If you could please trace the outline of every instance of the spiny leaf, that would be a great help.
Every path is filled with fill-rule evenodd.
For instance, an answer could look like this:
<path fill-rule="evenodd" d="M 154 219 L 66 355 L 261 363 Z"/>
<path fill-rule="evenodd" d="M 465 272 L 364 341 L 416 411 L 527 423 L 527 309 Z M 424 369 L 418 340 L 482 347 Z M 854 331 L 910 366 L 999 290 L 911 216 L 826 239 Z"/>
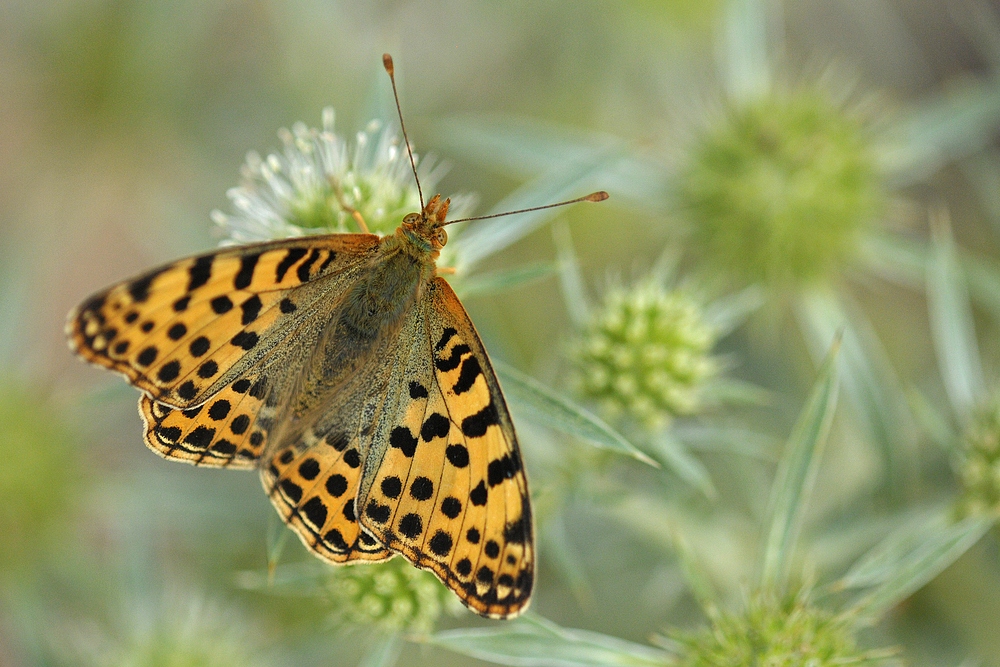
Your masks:
<path fill-rule="evenodd" d="M 985 394 L 985 388 L 969 299 L 946 212 L 942 210 L 932 216 L 932 250 L 927 269 L 927 297 L 934 342 L 940 370 L 950 402 L 957 415 L 965 416 Z"/>
<path fill-rule="evenodd" d="M 472 628 L 439 632 L 426 639 L 427 643 L 479 659 L 499 664 L 526 667 L 659 667 L 673 663 L 673 656 L 661 650 L 593 632 L 562 628 L 540 617 L 530 615 L 519 620 L 486 628 Z"/>
<path fill-rule="evenodd" d="M 784 593 L 788 578 L 795 544 L 801 528 L 807 504 L 813 488 L 836 406 L 838 390 L 837 360 L 840 344 L 838 336 L 820 369 L 816 382 L 787 443 L 785 452 L 780 462 L 772 489 L 769 512 L 770 520 L 764 551 L 761 584 L 763 589 Z"/>
<path fill-rule="evenodd" d="M 894 535 L 875 548 L 868 557 L 862 559 L 841 581 L 841 588 L 850 588 L 860 584 L 869 585 L 877 584 L 874 589 L 858 598 L 849 610 L 864 618 L 876 619 L 921 588 L 956 560 L 981 538 L 993 524 L 993 518 L 973 516 L 951 526 L 940 520 L 923 525 L 910 535 Z"/>
<path fill-rule="evenodd" d="M 658 468 L 658 464 L 598 417 L 569 399 L 504 363 L 495 361 L 495 367 L 504 387 L 506 395 L 517 408 L 543 425 L 583 439 L 599 447 L 627 455 Z"/>
<path fill-rule="evenodd" d="M 453 286 L 460 297 L 464 299 L 486 294 L 491 294 L 532 282 L 555 272 L 557 267 L 551 262 L 537 262 L 499 271 L 487 273 L 481 273 L 454 281 Z"/>

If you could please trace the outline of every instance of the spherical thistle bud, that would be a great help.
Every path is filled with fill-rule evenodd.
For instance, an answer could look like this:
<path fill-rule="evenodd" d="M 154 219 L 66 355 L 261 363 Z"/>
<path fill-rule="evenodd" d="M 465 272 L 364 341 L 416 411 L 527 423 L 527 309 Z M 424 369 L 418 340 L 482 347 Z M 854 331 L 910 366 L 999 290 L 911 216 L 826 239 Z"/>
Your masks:
<path fill-rule="evenodd" d="M 407 213 L 419 211 L 420 202 L 407 152 L 395 131 L 374 120 L 350 142 L 334 132 L 334 111 L 328 108 L 323 111 L 323 129 L 315 129 L 299 123 L 278 132 L 284 150 L 262 158 L 256 153 L 249 153 L 241 171 L 243 183 L 227 192 L 235 212 L 228 214 L 213 210 L 212 219 L 224 232 L 227 243 L 246 243 L 319 233 L 361 231 L 355 217 L 360 216 L 372 233 L 384 235 L 393 232 Z M 446 171 L 428 158 L 418 162 L 418 171 L 424 191 L 431 191 Z M 461 195 L 451 198 L 451 218 L 463 217 L 471 210 L 472 197 Z"/>
<path fill-rule="evenodd" d="M 432 573 L 415 568 L 402 558 L 394 558 L 383 563 L 351 565 L 335 568 L 328 579 L 327 588 L 337 621 L 344 624 L 370 626 L 389 632 L 404 631 L 418 633 L 430 632 L 443 611 L 455 616 L 464 609 L 458 599 L 443 586 Z"/>
<path fill-rule="evenodd" d="M 958 468 L 958 475 L 962 489 L 957 505 L 957 514 L 962 518 L 974 515 L 985 515 L 1000 517 L 1000 395 L 974 411 L 962 435 Z"/>
<path fill-rule="evenodd" d="M 701 405 L 701 393 L 706 382 L 716 375 L 719 366 L 710 355 L 716 339 L 716 332 L 704 319 L 700 305 L 684 290 L 668 290 L 655 280 L 647 280 L 629 289 L 617 287 L 609 289 L 602 305 L 569 348 L 575 371 L 579 394 L 598 403 L 609 417 L 630 417 L 651 430 L 665 426 L 673 417 L 696 412 Z"/>
<path fill-rule="evenodd" d="M 773 285 L 795 286 L 833 276 L 851 262 L 860 249 L 860 240 L 886 207 L 886 193 L 867 128 L 861 120 L 818 89 L 802 88 L 748 102 L 733 102 L 697 135 L 678 174 L 676 190 L 679 206 L 690 222 L 692 246 L 701 259 L 736 284 L 763 282 Z"/>
<path fill-rule="evenodd" d="M 747 665 L 758 665 L 770 667 L 829 667 L 844 665 L 882 665 L 897 653 L 892 650 L 862 651 L 857 646 L 855 624 L 850 617 L 830 613 L 813 605 L 802 596 L 780 602 L 770 595 L 757 595 L 749 601 L 742 613 L 714 612 L 710 627 L 691 633 L 671 633 L 671 637 L 682 646 L 682 655 L 677 664 L 681 667 L 711 666 L 724 667 L 741 667 Z"/>

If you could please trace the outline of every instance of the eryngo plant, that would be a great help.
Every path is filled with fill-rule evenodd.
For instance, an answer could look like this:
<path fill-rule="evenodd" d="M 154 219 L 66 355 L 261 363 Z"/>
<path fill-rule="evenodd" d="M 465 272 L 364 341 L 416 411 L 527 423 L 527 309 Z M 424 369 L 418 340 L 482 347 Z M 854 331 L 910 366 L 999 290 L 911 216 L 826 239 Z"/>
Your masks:
<path fill-rule="evenodd" d="M 675 535 L 675 546 L 691 591 L 704 609 L 708 624 L 698 630 L 672 628 L 654 640 L 655 648 L 596 633 L 560 628 L 538 617 L 500 628 L 442 631 L 427 640 L 444 648 L 500 664 L 627 665 L 702 665 L 722 667 L 762 664 L 788 666 L 808 664 L 816 666 L 902 664 L 895 648 L 864 648 L 858 634 L 954 561 L 980 537 L 988 523 L 973 519 L 954 524 L 945 510 L 898 528 L 853 564 L 842 577 L 810 586 L 800 583 L 812 578 L 798 570 L 799 537 L 837 402 L 837 342 L 825 361 L 780 459 L 764 526 L 756 584 L 741 591 L 742 604 L 727 608 L 726 600 L 735 596 L 717 592 L 684 536 Z"/>

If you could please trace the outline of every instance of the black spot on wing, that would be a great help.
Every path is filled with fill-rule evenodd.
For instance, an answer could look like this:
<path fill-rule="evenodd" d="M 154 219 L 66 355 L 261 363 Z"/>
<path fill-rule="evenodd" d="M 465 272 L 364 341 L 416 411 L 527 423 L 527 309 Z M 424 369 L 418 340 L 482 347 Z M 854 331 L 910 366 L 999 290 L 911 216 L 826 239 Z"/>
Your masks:
<path fill-rule="evenodd" d="M 457 334 L 457 330 L 453 328 L 449 327 L 444 329 L 441 337 L 438 342 L 435 346 L 435 350 L 438 351 L 442 350 L 448 343 L 453 336 Z"/>
<path fill-rule="evenodd" d="M 457 368 L 463 355 L 472 350 L 465 344 L 460 344 L 452 348 L 451 355 L 447 358 L 439 358 L 435 359 L 435 365 L 437 369 L 443 372 L 447 372 Z"/>
<path fill-rule="evenodd" d="M 434 486 L 432 480 L 424 476 L 419 476 L 411 483 L 410 494 L 413 499 L 420 501 L 427 500 L 433 496 L 434 490 Z"/>
<path fill-rule="evenodd" d="M 214 256 L 208 255 L 196 259 L 189 269 L 189 281 L 187 291 L 192 291 L 202 286 L 207 283 L 211 276 L 211 272 Z"/>
<path fill-rule="evenodd" d="M 503 480 L 512 478 L 521 469 L 519 458 L 515 455 L 506 454 L 502 457 L 491 461 L 488 466 L 488 482 L 491 487 L 500 484 Z"/>
<path fill-rule="evenodd" d="M 297 503 L 301 500 L 302 494 L 302 488 L 290 480 L 284 478 L 280 483 L 280 487 L 285 494 L 292 502 Z"/>
<path fill-rule="evenodd" d="M 441 510 L 444 515 L 451 519 L 454 519 L 458 517 L 462 510 L 462 504 L 457 498 L 450 496 L 444 499 L 441 504 Z"/>
<path fill-rule="evenodd" d="M 448 418 L 439 413 L 432 413 L 425 421 L 421 428 L 421 437 L 426 443 L 437 437 L 446 437 L 450 429 L 450 422 Z"/>
<path fill-rule="evenodd" d="M 413 436 L 409 429 L 403 426 L 396 426 L 390 434 L 390 445 L 401 450 L 402 453 L 408 458 L 413 458 L 418 441 L 416 437 Z"/>
<path fill-rule="evenodd" d="M 469 463 L 469 453 L 467 448 L 461 444 L 455 444 L 447 446 L 446 450 L 446 458 L 452 465 L 458 468 L 465 468 Z"/>
<path fill-rule="evenodd" d="M 327 490 L 333 497 L 338 498 L 346 492 L 348 485 L 346 478 L 338 473 L 330 476 L 326 481 L 325 485 Z"/>
<path fill-rule="evenodd" d="M 323 538 L 328 545 L 332 546 L 333 550 L 341 552 L 346 552 L 349 548 L 340 531 L 336 529 L 332 529 L 326 533 Z"/>
<path fill-rule="evenodd" d="M 292 248 L 287 251 L 285 256 L 276 268 L 276 282 L 280 283 L 289 269 L 297 262 L 306 255 L 307 250 L 303 248 Z"/>
<path fill-rule="evenodd" d="M 409 396 L 413 399 L 427 398 L 429 394 L 426 388 L 418 382 L 412 380 L 409 385 Z"/>
<path fill-rule="evenodd" d="M 319 259 L 321 252 L 319 249 L 313 249 L 310 255 L 297 269 L 297 276 L 301 282 L 305 282 L 309 280 L 309 271 L 312 265 Z"/>
<path fill-rule="evenodd" d="M 480 481 L 478 485 L 471 491 L 469 496 L 470 500 L 474 506 L 484 506 L 487 500 L 488 492 L 484 481 Z"/>
<path fill-rule="evenodd" d="M 151 285 L 155 278 L 160 275 L 161 271 L 154 271 L 130 283 L 128 287 L 128 291 L 133 301 L 138 303 L 145 302 L 148 298 Z"/>
<path fill-rule="evenodd" d="M 167 334 L 170 339 L 176 341 L 182 338 L 187 332 L 187 327 L 182 323 L 177 323 L 172 325 L 168 331 Z"/>
<path fill-rule="evenodd" d="M 302 506 L 302 512 L 310 523 L 318 528 L 322 528 L 326 520 L 328 511 L 326 506 L 319 497 L 313 497 Z"/>
<path fill-rule="evenodd" d="M 437 530 L 430 540 L 428 544 L 432 553 L 438 556 L 443 557 L 447 556 L 453 545 L 452 537 L 442 530 Z"/>
<path fill-rule="evenodd" d="M 242 323 L 244 326 L 250 324 L 257 318 L 262 307 L 262 301 L 258 295 L 254 295 L 242 303 L 240 307 L 242 312 Z"/>
<path fill-rule="evenodd" d="M 402 517 L 399 523 L 399 530 L 401 534 L 408 538 L 412 539 L 418 536 L 423 530 L 423 523 L 421 518 L 418 514 L 412 513 L 408 513 Z"/>
<path fill-rule="evenodd" d="M 184 442 L 197 449 L 206 449 L 214 437 L 216 430 L 203 426 L 199 426 L 192 431 L 184 438 Z"/>
<path fill-rule="evenodd" d="M 391 511 L 389 506 L 380 504 L 374 500 L 370 500 L 365 510 L 365 515 L 377 523 L 384 524 L 389 520 Z"/>
<path fill-rule="evenodd" d="M 181 369 L 179 361 L 176 360 L 172 360 L 160 368 L 157 375 L 159 380 L 162 382 L 170 382 L 178 377 Z"/>
<path fill-rule="evenodd" d="M 507 523 L 504 530 L 504 539 L 509 543 L 523 544 L 527 542 L 529 527 L 524 515 L 522 517 L 514 521 Z"/>
<path fill-rule="evenodd" d="M 246 351 L 248 351 L 255 347 L 259 339 L 257 332 L 247 331 L 242 331 L 231 339 L 231 343 L 235 346 L 239 347 Z"/>
<path fill-rule="evenodd" d="M 234 289 L 245 289 L 251 284 L 255 268 L 260 256 L 260 253 L 243 256 L 241 259 L 241 267 L 234 280 Z"/>
<path fill-rule="evenodd" d="M 402 486 L 400 478 L 395 476 L 391 476 L 383 479 L 380 485 L 381 490 L 383 494 L 390 499 L 394 499 L 398 498 L 402 490 Z"/>
<path fill-rule="evenodd" d="M 158 354 L 158 349 L 154 346 L 149 346 L 140 352 L 136 359 L 139 364 L 144 366 L 148 366 L 154 362 Z"/>
<path fill-rule="evenodd" d="M 227 296 L 223 295 L 215 298 L 210 301 L 210 306 L 216 314 L 223 314 L 232 309 L 233 305 L 232 301 Z"/>
<path fill-rule="evenodd" d="M 192 355 L 196 357 L 200 357 L 206 353 L 210 347 L 210 343 L 209 339 L 203 336 L 200 336 L 190 343 L 189 350 Z"/>
<path fill-rule="evenodd" d="M 494 403 L 491 399 L 490 403 L 478 412 L 465 418 L 462 422 L 461 427 L 463 434 L 468 437 L 482 437 L 486 433 L 489 426 L 495 425 L 499 424 L 499 416 Z"/>
<path fill-rule="evenodd" d="M 469 391 L 472 387 L 477 377 L 482 374 L 482 370 L 478 360 L 475 356 L 469 356 L 462 364 L 460 375 L 453 388 L 454 394 L 461 394 Z"/>

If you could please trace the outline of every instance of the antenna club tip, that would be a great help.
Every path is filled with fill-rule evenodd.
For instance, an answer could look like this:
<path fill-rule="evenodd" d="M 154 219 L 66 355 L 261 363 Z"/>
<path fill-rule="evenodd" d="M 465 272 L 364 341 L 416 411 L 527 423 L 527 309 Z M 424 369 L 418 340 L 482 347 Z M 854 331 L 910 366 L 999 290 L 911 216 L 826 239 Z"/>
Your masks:
<path fill-rule="evenodd" d="M 385 69 L 390 75 L 394 75 L 394 67 L 392 58 L 389 53 L 384 53 L 382 57 L 383 65 Z"/>
<path fill-rule="evenodd" d="M 590 202 L 599 202 L 609 199 L 609 194 L 605 191 L 599 191 L 591 194 L 585 197 L 584 200 Z"/>

